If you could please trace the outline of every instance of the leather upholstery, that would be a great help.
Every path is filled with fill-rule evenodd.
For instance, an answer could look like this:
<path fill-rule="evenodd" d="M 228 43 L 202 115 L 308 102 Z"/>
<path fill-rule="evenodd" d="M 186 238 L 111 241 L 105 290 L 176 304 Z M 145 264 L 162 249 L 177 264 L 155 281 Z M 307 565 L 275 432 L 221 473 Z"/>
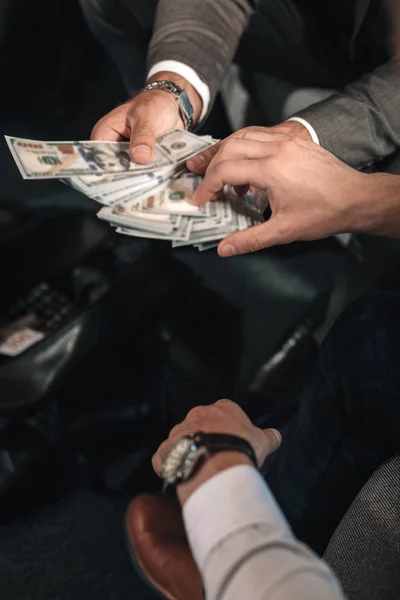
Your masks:
<path fill-rule="evenodd" d="M 143 495 L 134 499 L 129 506 L 126 517 L 126 526 L 132 557 L 138 570 L 161 596 L 170 600 L 202 600 L 203 596 L 200 576 L 190 551 L 181 515 L 181 510 L 176 501 L 153 495 Z"/>

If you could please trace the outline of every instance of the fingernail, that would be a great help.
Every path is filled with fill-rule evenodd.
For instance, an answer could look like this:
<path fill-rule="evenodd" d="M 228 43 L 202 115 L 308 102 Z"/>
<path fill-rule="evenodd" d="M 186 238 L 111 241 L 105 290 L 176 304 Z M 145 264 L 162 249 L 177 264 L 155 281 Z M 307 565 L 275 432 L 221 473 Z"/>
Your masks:
<path fill-rule="evenodd" d="M 281 444 L 282 440 L 282 437 L 281 433 L 277 430 L 272 428 L 269 430 L 275 437 L 277 442 L 277 446 L 279 446 Z"/>
<path fill-rule="evenodd" d="M 200 167 L 204 164 L 205 160 L 203 156 L 202 155 L 198 155 L 188 160 L 188 165 L 191 164 L 196 167 Z"/>
<path fill-rule="evenodd" d="M 222 257 L 230 257 L 236 255 L 237 255 L 237 249 L 234 245 L 230 244 L 226 244 L 219 248 L 219 255 Z"/>
<path fill-rule="evenodd" d="M 151 155 L 151 151 L 149 147 L 144 145 L 140 145 L 135 148 L 133 152 L 133 156 L 134 160 L 137 160 L 138 158 L 143 159 L 149 159 Z"/>

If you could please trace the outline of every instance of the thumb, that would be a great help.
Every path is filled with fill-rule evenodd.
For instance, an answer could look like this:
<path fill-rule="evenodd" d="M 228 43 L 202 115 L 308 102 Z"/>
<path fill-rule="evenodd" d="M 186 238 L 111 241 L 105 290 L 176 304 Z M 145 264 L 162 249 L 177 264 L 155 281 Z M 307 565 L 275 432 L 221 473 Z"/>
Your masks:
<path fill-rule="evenodd" d="M 294 227 L 291 228 L 286 217 L 277 217 L 272 216 L 268 221 L 259 225 L 250 227 L 232 234 L 225 238 L 218 246 L 218 254 L 222 257 L 227 257 L 259 251 L 259 250 L 277 245 L 281 245 L 293 242 L 297 239 Z"/>
<path fill-rule="evenodd" d="M 133 161 L 139 164 L 149 164 L 153 159 L 156 142 L 156 135 L 151 125 L 150 115 L 147 117 L 138 119 L 132 128 L 129 152 Z"/>
<path fill-rule="evenodd" d="M 271 428 L 263 430 L 266 440 L 266 456 L 273 453 L 278 449 L 281 444 L 282 440 L 282 435 L 278 430 Z"/>

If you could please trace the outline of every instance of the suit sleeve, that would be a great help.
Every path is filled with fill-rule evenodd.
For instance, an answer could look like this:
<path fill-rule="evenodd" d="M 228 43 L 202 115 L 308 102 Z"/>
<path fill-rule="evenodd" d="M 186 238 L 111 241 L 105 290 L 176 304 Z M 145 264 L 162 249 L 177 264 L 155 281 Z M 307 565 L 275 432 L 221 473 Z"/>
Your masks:
<path fill-rule="evenodd" d="M 174 60 L 185 64 L 192 68 L 197 74 L 209 87 L 212 104 L 235 54 L 238 44 L 258 0 L 159 0 L 154 28 L 148 56 L 148 71 L 157 63 L 167 60 Z"/>
<path fill-rule="evenodd" d="M 345 162 L 355 167 L 362 168 L 389 155 L 400 147 L 400 69 L 393 59 L 345 88 L 342 93 L 338 93 L 323 101 L 309 107 L 295 115 L 308 121 L 317 133 L 320 145 L 330 151 Z"/>

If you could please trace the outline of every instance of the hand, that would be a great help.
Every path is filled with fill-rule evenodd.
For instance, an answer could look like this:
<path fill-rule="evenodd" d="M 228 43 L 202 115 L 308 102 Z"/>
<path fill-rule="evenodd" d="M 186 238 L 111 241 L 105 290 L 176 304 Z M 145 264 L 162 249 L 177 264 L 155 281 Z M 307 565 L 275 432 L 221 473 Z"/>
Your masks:
<path fill-rule="evenodd" d="M 361 173 L 349 167 L 318 145 L 296 137 L 252 129 L 239 137 L 232 136 L 223 144 L 210 163 L 204 180 L 198 188 L 193 198 L 194 204 L 203 204 L 218 197 L 226 184 L 236 186 L 250 186 L 267 191 L 272 216 L 267 222 L 230 235 L 221 242 L 218 249 L 219 255 L 225 257 L 251 252 L 272 246 L 302 240 L 321 239 L 337 233 L 360 230 L 365 199 L 373 176 Z"/>
<path fill-rule="evenodd" d="M 91 135 L 92 140 L 120 141 L 126 139 L 130 140 L 129 152 L 133 161 L 143 165 L 152 162 L 157 137 L 175 128 L 183 128 L 184 126 L 179 110 L 179 104 L 170 92 L 163 90 L 156 89 L 140 93 L 132 99 L 116 108 L 102 118 L 95 126 Z M 172 81 L 187 92 L 194 108 L 194 122 L 198 118 L 201 111 L 201 100 L 197 93 L 184 79 L 172 73 L 157 73 L 148 82 L 164 79 Z"/>
<path fill-rule="evenodd" d="M 264 133 L 277 133 L 294 137 L 298 137 L 308 141 L 312 141 L 310 134 L 307 129 L 300 123 L 296 121 L 286 121 L 276 126 L 270 127 L 255 126 L 247 127 L 237 131 L 230 136 L 207 149 L 198 155 L 187 161 L 187 166 L 189 170 L 197 174 L 204 174 L 213 158 L 223 147 L 227 143 L 233 139 L 246 137 L 253 133 L 261 134 Z"/>
<path fill-rule="evenodd" d="M 277 449 L 281 442 L 281 435 L 277 430 L 273 429 L 262 430 L 254 426 L 240 407 L 230 400 L 220 400 L 211 406 L 197 406 L 190 411 L 184 421 L 172 429 L 167 440 L 162 443 L 153 457 L 153 466 L 156 473 L 161 474 L 163 459 L 170 449 L 176 444 L 179 439 L 192 432 L 201 431 L 208 433 L 219 433 L 235 435 L 247 440 L 252 445 L 260 467 L 266 457 Z M 252 464 L 247 456 L 238 452 L 222 452 L 209 457 L 206 462 L 196 474 L 188 482 L 182 483 L 177 487 L 178 496 L 182 504 L 205 481 L 220 471 L 237 464 Z"/>

